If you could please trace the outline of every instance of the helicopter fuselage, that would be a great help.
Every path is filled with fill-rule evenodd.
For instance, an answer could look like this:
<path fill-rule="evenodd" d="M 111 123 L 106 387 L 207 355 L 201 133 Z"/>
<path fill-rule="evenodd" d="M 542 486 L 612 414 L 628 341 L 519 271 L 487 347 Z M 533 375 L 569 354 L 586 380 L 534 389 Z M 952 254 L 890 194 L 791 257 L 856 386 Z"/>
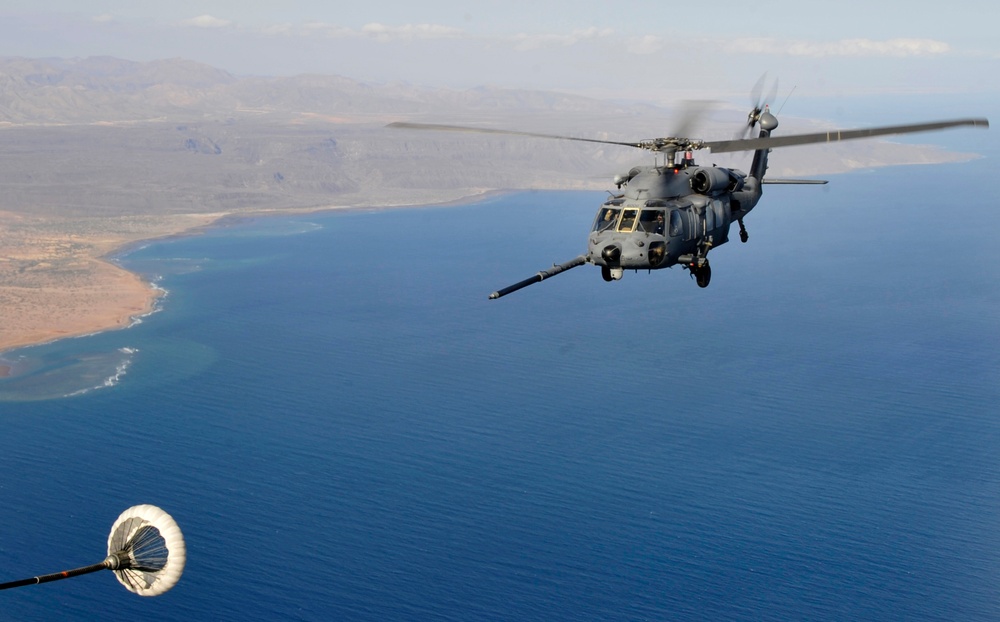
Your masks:
<path fill-rule="evenodd" d="M 640 167 L 633 168 L 627 176 L 615 178 L 617 183 L 625 188 L 622 194 L 609 198 L 599 209 L 588 239 L 587 262 L 601 266 L 605 280 L 618 280 L 625 269 L 648 270 L 667 268 L 679 264 L 697 268 L 702 265 L 708 250 L 727 242 L 731 223 L 740 219 L 755 206 L 761 195 L 759 181 L 740 171 L 718 167 L 697 167 L 690 158 L 685 158 L 680 165 Z"/>

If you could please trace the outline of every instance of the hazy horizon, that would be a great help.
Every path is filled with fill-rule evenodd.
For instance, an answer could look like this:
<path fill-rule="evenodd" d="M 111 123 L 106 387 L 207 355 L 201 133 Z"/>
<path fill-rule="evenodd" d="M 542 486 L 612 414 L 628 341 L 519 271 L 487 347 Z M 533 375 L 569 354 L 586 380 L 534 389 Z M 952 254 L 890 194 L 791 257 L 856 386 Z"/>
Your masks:
<path fill-rule="evenodd" d="M 751 5 L 726 1 L 680 10 L 681 6 L 642 1 L 617 6 L 613 12 L 596 2 L 577 3 L 570 12 L 560 3 L 483 2 L 472 5 L 441 0 L 414 6 L 394 1 L 333 6 L 313 1 L 286 2 L 279 8 L 261 8 L 222 0 L 182 1 L 156 7 L 119 1 L 49 2 L 44 8 L 23 0 L 12 0 L 0 13 L 0 56 L 63 57 L 113 56 L 138 61 L 184 57 L 240 75 L 282 76 L 318 73 L 380 83 L 403 82 L 421 86 L 464 89 L 479 86 L 553 90 L 594 96 L 660 103 L 701 96 L 742 96 L 765 70 L 781 79 L 780 98 L 795 86 L 798 94 L 957 93 L 996 92 L 998 86 L 982 77 L 1000 75 L 1000 44 L 992 34 L 992 24 L 1000 12 L 995 6 L 967 0 L 951 4 L 945 15 L 937 2 L 871 4 L 851 1 L 809 8 L 808 17 L 798 5 L 785 1 Z"/>

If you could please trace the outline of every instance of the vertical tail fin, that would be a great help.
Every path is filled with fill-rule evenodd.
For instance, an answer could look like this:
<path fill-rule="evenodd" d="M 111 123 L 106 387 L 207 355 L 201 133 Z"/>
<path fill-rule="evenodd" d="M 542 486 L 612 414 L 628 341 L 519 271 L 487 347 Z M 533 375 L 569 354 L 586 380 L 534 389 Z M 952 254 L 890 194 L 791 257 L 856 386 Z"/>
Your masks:
<path fill-rule="evenodd" d="M 769 148 L 755 150 L 751 166 L 749 175 L 755 178 L 762 182 L 767 170 Z M 761 130 L 759 136 L 761 138 L 765 138 L 770 136 L 772 131 L 778 127 L 778 121 L 766 107 L 759 117 Z"/>

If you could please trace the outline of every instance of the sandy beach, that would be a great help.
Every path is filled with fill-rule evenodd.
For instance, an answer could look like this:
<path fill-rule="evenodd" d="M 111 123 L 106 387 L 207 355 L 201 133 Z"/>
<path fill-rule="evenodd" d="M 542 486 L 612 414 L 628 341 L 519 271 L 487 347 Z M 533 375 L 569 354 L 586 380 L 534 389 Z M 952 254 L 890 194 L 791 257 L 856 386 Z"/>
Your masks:
<path fill-rule="evenodd" d="M 151 312 L 162 291 L 113 262 L 109 257 L 139 243 L 167 237 L 195 234 L 201 228 L 223 224 L 230 218 L 257 217 L 349 209 L 399 209 L 413 205 L 386 204 L 352 207 L 334 205 L 314 208 L 152 216 L 80 219 L 30 218 L 23 215 L 0 211 L 0 234 L 4 249 L 0 261 L 0 354 L 17 348 L 131 326 L 135 319 Z M 482 192 L 462 198 L 442 193 L 422 204 L 453 205 L 484 199 L 500 192 Z M 15 374 L 17 368 L 0 357 L 0 379 Z"/>
<path fill-rule="evenodd" d="M 4 317 L 0 327 L 0 353 L 16 348 L 128 326 L 137 318 L 152 310 L 161 291 L 106 258 L 117 250 L 140 241 L 184 233 L 213 222 L 223 214 L 182 215 L 159 218 L 122 217 L 114 219 L 53 221 L 0 212 L 0 233 L 4 240 L 4 250 L 0 262 L 0 308 Z M 0 378 L 12 373 L 10 362 L 0 361 Z"/>
<path fill-rule="evenodd" d="M 94 260 L 86 267 L 81 267 L 80 282 L 54 286 L 6 286 L 0 289 L 0 305 L 12 311 L 0 328 L 0 350 L 46 342 L 63 337 L 76 336 L 129 325 L 133 318 L 152 311 L 158 292 L 138 277 L 104 261 Z"/>

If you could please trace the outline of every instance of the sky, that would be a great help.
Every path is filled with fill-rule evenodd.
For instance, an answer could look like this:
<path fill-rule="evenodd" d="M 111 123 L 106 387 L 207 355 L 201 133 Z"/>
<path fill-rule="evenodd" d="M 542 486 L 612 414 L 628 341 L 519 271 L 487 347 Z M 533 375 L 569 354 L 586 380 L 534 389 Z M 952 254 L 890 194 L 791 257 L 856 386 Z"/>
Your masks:
<path fill-rule="evenodd" d="M 107 55 L 138 61 L 185 57 L 241 75 L 283 76 L 310 73 L 339 75 L 372 83 L 402 82 L 422 86 L 464 89 L 480 86 L 557 90 L 615 99 L 659 100 L 747 92 L 763 71 L 779 78 L 782 85 L 813 94 L 920 93 L 976 93 L 1000 91 L 1000 38 L 994 34 L 1000 7 L 994 0 L 805 2 L 801 0 L 678 2 L 642 0 L 611 3 L 594 0 L 567 2 L 504 0 L 465 2 L 450 0 L 394 1 L 288 0 L 278 3 L 255 3 L 242 0 L 5 0 L 0 8 L 0 56 L 68 58 Z"/>

